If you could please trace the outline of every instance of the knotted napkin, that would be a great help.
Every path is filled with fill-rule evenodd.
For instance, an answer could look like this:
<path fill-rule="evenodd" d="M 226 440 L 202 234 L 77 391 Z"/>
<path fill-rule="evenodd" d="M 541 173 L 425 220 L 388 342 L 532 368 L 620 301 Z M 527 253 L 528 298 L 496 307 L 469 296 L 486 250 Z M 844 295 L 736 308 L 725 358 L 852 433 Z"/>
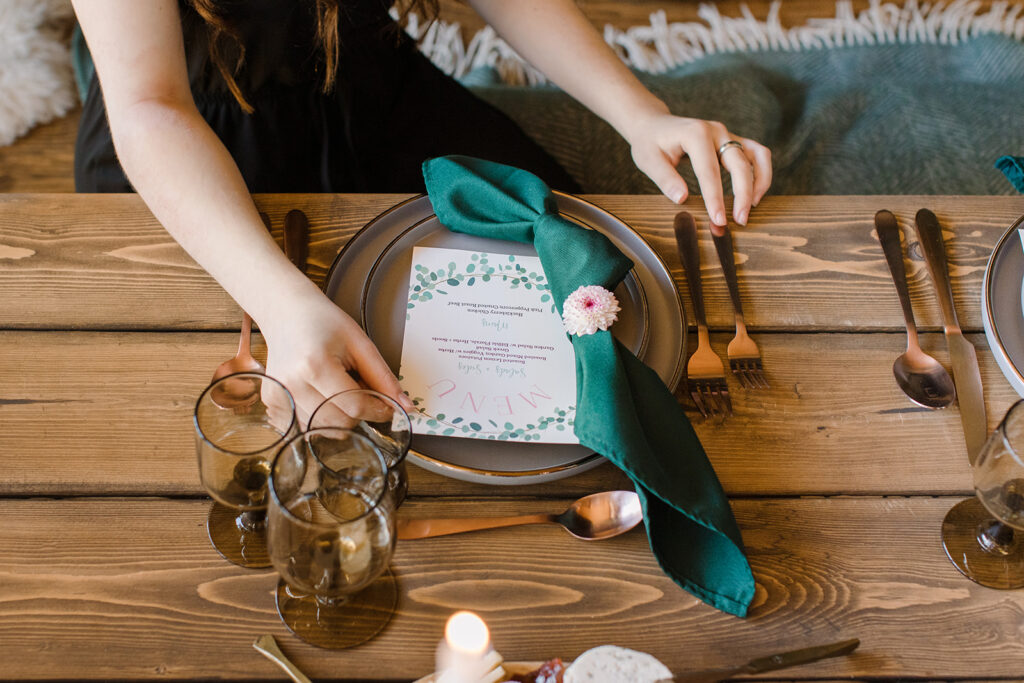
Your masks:
<path fill-rule="evenodd" d="M 608 458 L 632 478 L 642 504 L 650 546 L 662 569 L 678 584 L 715 608 L 744 617 L 754 594 L 754 579 L 743 549 L 742 540 L 726 496 L 685 413 L 659 377 L 616 340 L 608 330 L 571 338 L 576 357 L 577 401 L 574 431 L 581 444 Z M 564 299 L 581 285 L 599 285 L 612 291 L 634 265 L 602 233 L 577 226 L 559 215 L 554 197 L 540 178 L 520 169 L 469 157 L 453 156 L 430 159 L 422 166 L 428 194 L 439 220 L 452 231 L 534 244 L 560 313 Z"/>

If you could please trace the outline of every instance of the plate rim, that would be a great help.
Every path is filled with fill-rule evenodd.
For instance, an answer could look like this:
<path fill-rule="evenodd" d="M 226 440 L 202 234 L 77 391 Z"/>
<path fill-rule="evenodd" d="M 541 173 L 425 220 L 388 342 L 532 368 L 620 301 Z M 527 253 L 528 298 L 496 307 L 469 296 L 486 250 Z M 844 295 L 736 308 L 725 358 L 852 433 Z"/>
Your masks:
<path fill-rule="evenodd" d="M 995 263 L 1004 246 L 1018 228 L 1024 225 L 1024 215 L 1020 215 L 1006 230 L 997 242 L 990 255 L 986 266 L 982 289 L 984 317 L 983 321 L 987 336 L 989 336 L 990 348 L 998 349 L 998 353 L 994 354 L 998 364 L 1005 375 L 1013 375 L 1007 378 L 1019 394 L 1024 386 L 1024 374 L 1015 366 L 1006 349 L 997 327 L 991 303 L 993 298 L 994 276 Z"/>

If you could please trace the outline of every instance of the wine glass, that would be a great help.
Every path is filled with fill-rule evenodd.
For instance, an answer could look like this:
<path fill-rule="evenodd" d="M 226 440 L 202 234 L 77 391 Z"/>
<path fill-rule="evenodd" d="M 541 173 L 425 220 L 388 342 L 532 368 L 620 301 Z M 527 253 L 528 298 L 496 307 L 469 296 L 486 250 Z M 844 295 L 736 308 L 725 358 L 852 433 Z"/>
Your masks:
<path fill-rule="evenodd" d="M 315 409 L 309 420 L 308 428 L 327 427 L 337 427 L 350 429 L 367 437 L 382 451 L 388 463 L 388 492 L 390 501 L 397 510 L 407 496 L 408 480 L 405 461 L 410 446 L 412 435 L 411 422 L 405 410 L 395 401 L 382 393 L 367 389 L 356 389 L 338 393 L 329 397 Z"/>
<path fill-rule="evenodd" d="M 312 429 L 289 440 L 276 455 L 269 477 L 271 501 L 268 518 L 268 542 L 271 561 L 281 577 L 277 590 L 277 609 L 284 623 L 298 638 L 322 648 L 339 649 L 355 646 L 375 636 L 389 622 L 397 603 L 397 588 L 394 576 L 388 568 L 396 541 L 393 507 L 387 501 L 387 462 L 379 449 L 367 438 L 351 430 L 329 427 Z"/>
<path fill-rule="evenodd" d="M 947 513 L 942 526 L 943 545 L 950 560 L 962 574 L 984 586 L 1002 589 L 1024 588 L 1024 400 L 1019 400 L 1009 410 L 995 431 L 990 435 L 973 466 L 976 497 L 960 502 Z"/>
<path fill-rule="evenodd" d="M 212 544 L 225 559 L 240 566 L 258 568 L 270 567 L 266 544 L 267 479 L 273 457 L 287 439 L 299 433 L 294 402 L 288 390 L 277 380 L 259 373 L 235 373 L 214 381 L 203 391 L 195 405 L 193 422 L 195 427 L 199 473 L 203 486 L 214 500 L 207 518 L 207 529 Z M 223 401 L 223 395 L 232 395 L 233 401 Z"/>

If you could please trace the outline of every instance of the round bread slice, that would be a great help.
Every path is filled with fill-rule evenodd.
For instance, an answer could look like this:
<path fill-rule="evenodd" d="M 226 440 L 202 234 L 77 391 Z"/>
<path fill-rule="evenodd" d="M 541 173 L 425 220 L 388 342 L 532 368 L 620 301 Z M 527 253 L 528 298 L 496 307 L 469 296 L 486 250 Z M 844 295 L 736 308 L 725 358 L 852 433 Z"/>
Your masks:
<path fill-rule="evenodd" d="M 607 645 L 590 649 L 576 658 L 566 671 L 563 683 L 653 683 L 658 680 L 672 677 L 671 671 L 657 659 L 649 654 L 611 645 Z"/>

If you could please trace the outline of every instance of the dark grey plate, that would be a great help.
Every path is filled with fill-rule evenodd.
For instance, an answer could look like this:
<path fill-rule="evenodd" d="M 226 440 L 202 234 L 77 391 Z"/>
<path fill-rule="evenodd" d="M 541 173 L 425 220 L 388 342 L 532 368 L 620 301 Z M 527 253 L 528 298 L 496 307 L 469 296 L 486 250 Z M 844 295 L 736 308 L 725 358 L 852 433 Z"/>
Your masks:
<path fill-rule="evenodd" d="M 987 265 L 982 290 L 982 306 L 984 327 L 989 346 L 1003 374 L 1018 394 L 1024 397 L 1024 312 L 1024 249 L 1017 231 L 1024 226 L 1024 215 L 1010 226 L 997 243 Z"/>
<path fill-rule="evenodd" d="M 325 290 L 329 297 L 357 320 L 363 320 L 364 302 L 367 314 L 364 326 L 396 373 L 400 359 L 412 246 L 416 245 L 532 255 L 536 253 L 530 245 L 492 240 L 453 233 L 438 224 L 427 196 L 419 196 L 395 206 L 368 223 L 341 251 L 328 274 Z M 642 237 L 609 213 L 576 197 L 556 192 L 559 211 L 569 219 L 603 233 L 636 264 L 631 277 L 617 291 L 624 309 L 622 319 L 613 327 L 622 342 L 653 368 L 671 389 L 675 388 L 682 374 L 686 329 L 684 315 L 670 271 Z M 415 436 L 409 459 L 422 467 L 456 479 L 495 484 L 525 484 L 553 480 L 585 471 L 600 463 L 602 458 L 582 446 L 538 443 L 528 444 L 432 436 Z"/>

